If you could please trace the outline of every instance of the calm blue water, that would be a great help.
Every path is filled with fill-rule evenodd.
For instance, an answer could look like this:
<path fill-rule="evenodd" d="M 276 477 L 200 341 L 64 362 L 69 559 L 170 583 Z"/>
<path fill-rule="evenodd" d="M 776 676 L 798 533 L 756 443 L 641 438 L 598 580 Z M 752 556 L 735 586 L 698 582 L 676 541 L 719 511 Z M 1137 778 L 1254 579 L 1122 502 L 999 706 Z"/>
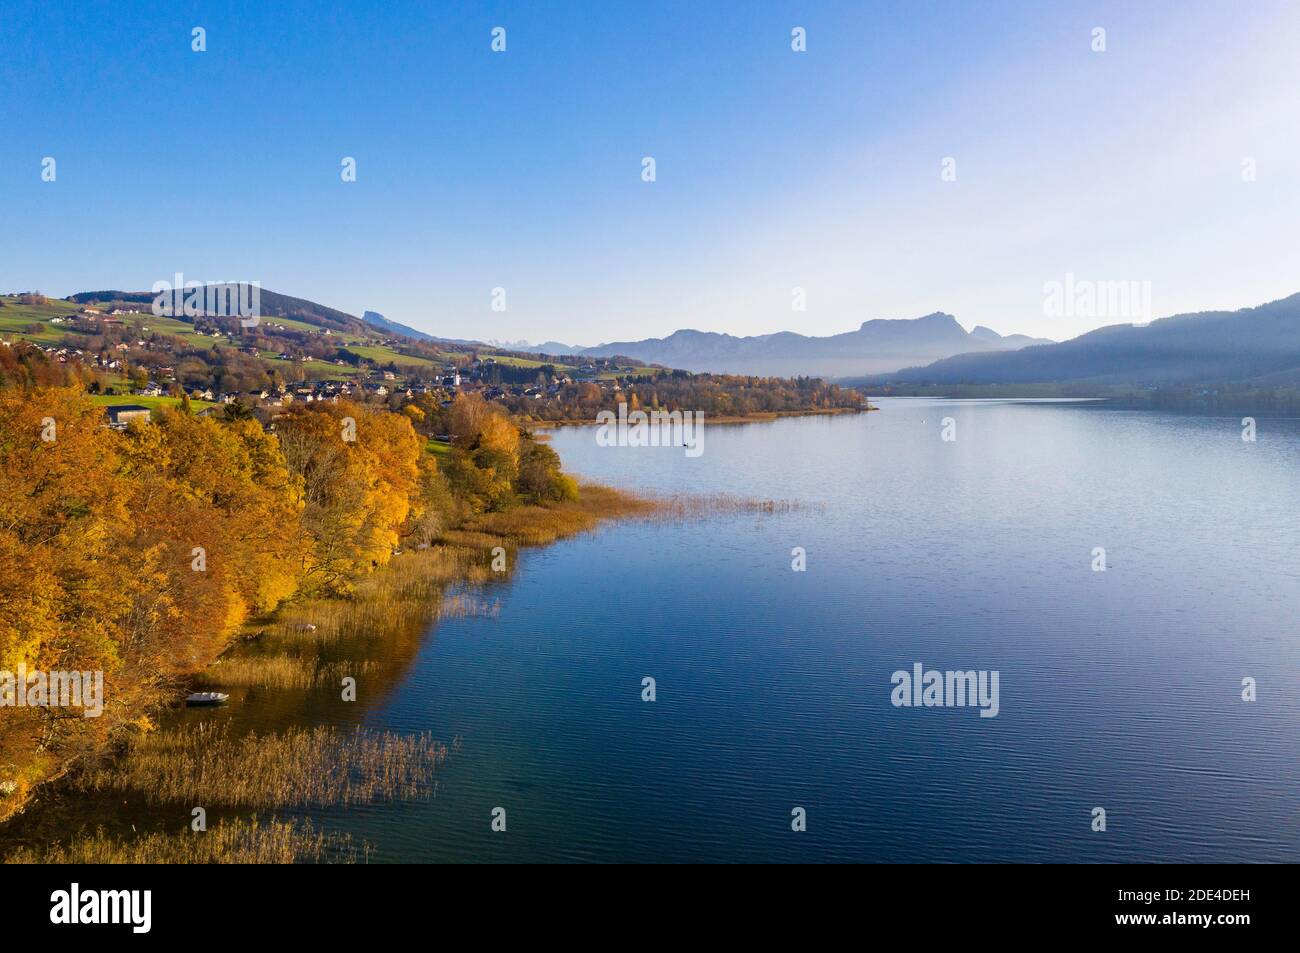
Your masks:
<path fill-rule="evenodd" d="M 429 632 L 403 678 L 362 716 L 369 725 L 462 737 L 432 801 L 318 813 L 316 819 L 372 843 L 379 861 L 1300 861 L 1300 430 L 1295 421 L 1261 421 L 1257 443 L 1241 442 L 1239 421 L 1118 411 L 1070 404 L 883 400 L 878 414 L 707 429 L 703 457 L 664 448 L 598 448 L 592 428 L 559 431 L 553 442 L 570 470 L 613 484 L 662 492 L 726 492 L 809 503 L 800 512 L 610 525 L 593 534 L 522 554 L 518 572 L 491 593 L 502 605 L 499 617 L 444 621 Z M 999 671 L 1000 715 L 981 719 L 976 708 L 894 708 L 890 674 L 919 662 L 927 668 Z M 1244 676 L 1258 680 L 1258 701 L 1240 699 Z M 807 550 L 807 572 L 791 571 L 791 549 Z M 1106 808 L 1107 831 L 1091 831 L 1092 808 Z M 491 811 L 506 808 L 507 832 L 490 830 Z M 790 830 L 793 807 L 807 810 L 807 831 Z M 641 701 L 644 676 L 657 680 L 657 701 Z M 941 441 L 942 417 L 955 420 L 957 441 Z M 1091 571 L 1096 546 L 1106 548 L 1108 571 Z"/>

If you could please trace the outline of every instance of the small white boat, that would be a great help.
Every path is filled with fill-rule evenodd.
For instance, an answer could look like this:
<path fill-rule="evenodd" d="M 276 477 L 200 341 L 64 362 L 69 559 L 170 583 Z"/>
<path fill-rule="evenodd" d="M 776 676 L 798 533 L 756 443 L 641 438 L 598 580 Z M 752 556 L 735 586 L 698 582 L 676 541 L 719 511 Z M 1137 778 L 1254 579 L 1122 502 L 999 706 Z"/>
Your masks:
<path fill-rule="evenodd" d="M 222 704 L 228 701 L 230 695 L 217 692 L 201 692 L 188 695 L 185 700 L 185 704 L 192 707 L 197 706 L 213 706 Z"/>

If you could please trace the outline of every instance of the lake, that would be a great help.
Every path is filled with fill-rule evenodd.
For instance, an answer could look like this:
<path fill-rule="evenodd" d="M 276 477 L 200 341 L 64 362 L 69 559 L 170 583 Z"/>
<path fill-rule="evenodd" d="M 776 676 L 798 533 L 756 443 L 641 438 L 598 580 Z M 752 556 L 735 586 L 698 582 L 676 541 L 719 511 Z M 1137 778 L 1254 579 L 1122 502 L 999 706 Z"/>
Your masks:
<path fill-rule="evenodd" d="M 725 512 L 670 521 L 607 524 L 594 533 L 522 553 L 512 578 L 490 589 L 500 614 L 442 621 L 404 649 L 398 676 L 357 705 L 321 702 L 312 718 L 460 738 L 431 801 L 312 812 L 315 820 L 373 845 L 372 861 L 1059 861 L 1300 861 L 1300 427 L 1295 420 L 1259 420 L 1257 441 L 1243 442 L 1240 420 L 1125 411 L 1082 403 L 880 399 L 878 413 L 707 428 L 700 457 L 676 448 L 598 447 L 594 427 L 555 430 L 552 444 L 569 470 L 596 481 L 659 493 L 728 493 L 800 504 L 777 514 Z M 893 672 L 926 669 L 998 673 L 997 717 L 981 717 L 980 707 L 895 706 Z M 506 832 L 490 829 L 495 807 L 506 808 Z M 791 569 L 796 546 L 805 551 L 806 571 Z M 791 830 L 794 809 L 802 808 L 807 830 Z M 643 701 L 644 678 L 654 678 L 655 700 Z M 1242 700 L 1245 678 L 1254 679 L 1256 700 Z M 1094 830 L 1094 808 L 1105 809 L 1105 831 Z"/>
<path fill-rule="evenodd" d="M 464 738 L 433 802 L 348 818 L 346 826 L 393 860 L 763 861 L 1300 861 L 1300 429 L 1295 421 L 1261 420 L 1256 442 L 1242 442 L 1240 420 L 1119 411 L 1081 404 L 892 399 L 873 414 L 708 428 L 701 457 L 672 448 L 597 447 L 593 428 L 557 430 L 553 444 L 571 471 L 622 487 L 700 493 L 719 491 L 812 504 L 799 512 L 608 526 L 594 534 L 524 553 L 513 580 L 497 590 L 499 617 L 444 621 L 425 641 L 398 692 L 366 717 L 371 724 Z M 1000 711 L 892 706 L 892 672 L 925 667 L 1000 672 Z M 507 832 L 493 833 L 489 819 L 494 806 L 507 808 Z M 791 831 L 793 807 L 806 810 L 806 831 Z M 806 572 L 792 571 L 793 547 L 806 550 Z M 1257 701 L 1242 701 L 1244 677 L 1256 679 Z M 1106 809 L 1106 831 L 1092 831 L 1094 807 Z M 655 702 L 642 701 L 644 677 L 655 678 Z M 1094 571 L 1094 547 L 1105 547 L 1106 571 Z M 956 440 L 943 441 L 943 417 L 952 418 Z"/>

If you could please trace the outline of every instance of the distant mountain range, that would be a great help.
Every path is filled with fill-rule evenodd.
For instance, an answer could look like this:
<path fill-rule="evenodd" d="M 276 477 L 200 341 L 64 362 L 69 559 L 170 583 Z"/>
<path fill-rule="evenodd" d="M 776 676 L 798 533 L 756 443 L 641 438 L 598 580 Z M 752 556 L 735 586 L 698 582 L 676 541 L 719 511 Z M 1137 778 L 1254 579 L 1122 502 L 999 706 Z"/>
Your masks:
<path fill-rule="evenodd" d="M 386 318 L 377 311 L 366 311 L 361 318 L 314 302 L 260 289 L 261 312 L 264 317 L 294 319 L 318 327 L 355 333 L 368 331 L 409 338 L 548 355 L 559 358 L 624 356 L 650 364 L 701 372 L 737 373 L 771 376 L 858 377 L 892 371 L 968 352 L 1004 351 L 1047 342 L 1022 335 L 1003 336 L 983 326 L 968 332 L 949 314 L 937 313 L 910 320 L 869 320 L 856 330 L 822 338 L 787 332 L 747 337 L 682 329 L 665 338 L 615 342 L 589 347 L 576 347 L 553 341 L 531 346 L 525 342 L 475 341 L 438 337 Z M 79 303 L 149 305 L 154 299 L 153 293 L 110 290 L 78 293 L 69 299 Z"/>
<path fill-rule="evenodd" d="M 682 329 L 664 338 L 613 342 L 590 347 L 571 347 L 555 342 L 513 349 L 559 356 L 630 357 L 644 362 L 695 371 L 781 376 L 841 377 L 886 372 L 967 352 L 1005 351 L 1048 342 L 1023 335 L 1003 336 L 983 326 L 967 333 L 951 314 L 937 313 L 914 319 L 877 319 L 864 322 L 857 330 L 825 337 L 806 336 L 791 331 L 744 337 Z"/>
<path fill-rule="evenodd" d="M 362 335 L 381 334 L 567 358 L 619 356 L 691 371 L 836 378 L 842 383 L 879 388 L 898 386 L 989 389 L 1062 386 L 1071 394 L 1104 394 L 1117 388 L 1226 386 L 1239 393 L 1276 388 L 1300 391 L 1300 293 L 1253 308 L 1174 315 L 1140 326 L 1125 324 L 1101 328 L 1060 343 L 1018 335 L 1003 336 L 983 326 L 967 333 L 950 314 L 937 313 L 910 320 L 870 320 L 853 331 L 824 338 L 790 332 L 744 337 L 682 329 L 664 338 L 613 342 L 591 347 L 576 347 L 553 341 L 543 343 L 462 341 L 434 336 L 367 311 L 362 318 L 307 300 L 261 289 L 261 314 Z M 112 290 L 76 293 L 68 299 L 76 303 L 147 308 L 155 298 L 151 292 Z"/>
<path fill-rule="evenodd" d="M 1117 325 L 1098 329 L 1067 341 L 1028 347 L 1009 353 L 968 353 L 868 378 L 866 383 L 906 382 L 916 384 L 1008 384 L 1084 382 L 1097 385 L 1196 382 L 1254 382 L 1264 386 L 1300 384 L 1300 293 L 1249 309 L 1174 315 L 1143 326 Z"/>

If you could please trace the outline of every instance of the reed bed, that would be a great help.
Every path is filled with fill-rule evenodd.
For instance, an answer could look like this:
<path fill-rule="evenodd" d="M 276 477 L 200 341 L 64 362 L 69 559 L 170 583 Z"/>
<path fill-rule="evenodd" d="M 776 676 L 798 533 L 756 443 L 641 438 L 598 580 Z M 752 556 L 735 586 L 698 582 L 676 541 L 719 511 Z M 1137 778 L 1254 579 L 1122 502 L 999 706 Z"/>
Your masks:
<path fill-rule="evenodd" d="M 826 509 L 824 503 L 777 499 L 765 499 L 725 493 L 692 494 L 655 498 L 656 506 L 655 515 L 664 519 L 687 519 L 726 515 L 768 514 L 773 515 L 807 512 L 822 512 Z"/>
<path fill-rule="evenodd" d="M 208 687 L 253 687 L 283 689 L 305 689 L 325 685 L 337 685 L 344 676 L 358 677 L 374 673 L 379 667 L 378 663 L 370 660 L 325 662 L 315 659 L 285 655 L 263 656 L 245 656 L 236 655 L 224 657 L 195 679 L 197 685 Z"/>
<path fill-rule="evenodd" d="M 652 493 L 636 494 L 597 484 L 582 484 L 579 502 L 564 505 L 596 520 L 615 519 L 670 520 L 718 515 L 776 514 L 825 511 L 824 503 L 794 500 L 762 498 L 722 492 L 699 494 L 680 494 L 664 495 Z"/>
<path fill-rule="evenodd" d="M 527 546 L 542 546 L 562 538 L 591 530 L 605 519 L 648 517 L 658 511 L 662 504 L 658 501 L 597 484 L 582 484 L 577 501 L 544 506 L 536 505 L 523 506 L 504 511 L 483 514 L 466 520 L 455 530 L 444 534 L 443 541 L 466 547 L 486 549 L 506 543 Z"/>
<path fill-rule="evenodd" d="M 92 767 L 75 779 L 75 786 L 84 791 L 130 792 L 151 804 L 180 803 L 237 809 L 262 809 L 286 807 L 328 807 L 432 797 L 435 769 L 446 759 L 447 747 L 428 735 L 403 735 L 359 729 L 347 732 L 332 727 L 294 728 L 275 734 L 250 734 L 234 738 L 225 724 L 203 723 L 138 737 L 128 752 L 114 763 Z"/>
<path fill-rule="evenodd" d="M 490 532 L 460 528 L 458 529 L 445 531 L 440 538 L 441 544 L 469 550 L 489 550 L 506 542 L 502 536 Z"/>
<path fill-rule="evenodd" d="M 381 571 L 367 575 L 358 581 L 354 592 L 346 598 L 311 598 L 287 605 L 271 624 L 260 627 L 257 636 L 269 636 L 273 641 L 290 644 L 313 640 L 322 646 L 341 639 L 365 639 L 382 637 L 395 631 L 408 631 L 421 628 L 437 617 L 439 599 L 444 588 L 454 583 L 487 581 L 491 577 L 490 565 L 476 548 L 450 545 L 438 545 L 424 550 L 410 551 L 396 558 Z"/>
<path fill-rule="evenodd" d="M 467 618 L 482 617 L 495 618 L 499 616 L 501 605 L 499 600 L 488 601 L 481 599 L 470 593 L 459 593 L 443 598 L 439 608 L 439 618 Z"/>
<path fill-rule="evenodd" d="M 58 842 L 39 848 L 20 848 L 6 855 L 4 862 L 16 864 L 183 864 L 210 863 L 241 864 L 281 864 L 304 863 L 349 864 L 368 861 L 370 845 L 356 846 L 349 834 L 319 832 L 307 819 L 260 821 L 255 817 L 249 820 L 223 820 L 206 832 L 149 832 L 127 840 L 108 834 L 101 828 L 90 834 L 81 835 L 66 846 Z"/>
<path fill-rule="evenodd" d="M 764 499 L 724 493 L 663 496 L 634 494 L 597 484 L 582 484 L 578 501 L 546 506 L 523 506 L 504 511 L 482 514 L 466 520 L 455 529 L 444 533 L 440 542 L 466 549 L 488 550 L 499 545 L 540 546 L 593 529 L 603 521 L 612 519 L 653 520 L 699 519 L 725 515 L 776 514 L 824 510 L 824 505 L 791 500 Z"/>
<path fill-rule="evenodd" d="M 459 529 L 446 534 L 444 540 L 458 545 L 487 549 L 505 544 L 517 546 L 543 546 L 565 537 L 588 531 L 597 525 L 598 519 L 580 511 L 527 506 L 511 510 L 484 514 L 468 521 Z"/>

